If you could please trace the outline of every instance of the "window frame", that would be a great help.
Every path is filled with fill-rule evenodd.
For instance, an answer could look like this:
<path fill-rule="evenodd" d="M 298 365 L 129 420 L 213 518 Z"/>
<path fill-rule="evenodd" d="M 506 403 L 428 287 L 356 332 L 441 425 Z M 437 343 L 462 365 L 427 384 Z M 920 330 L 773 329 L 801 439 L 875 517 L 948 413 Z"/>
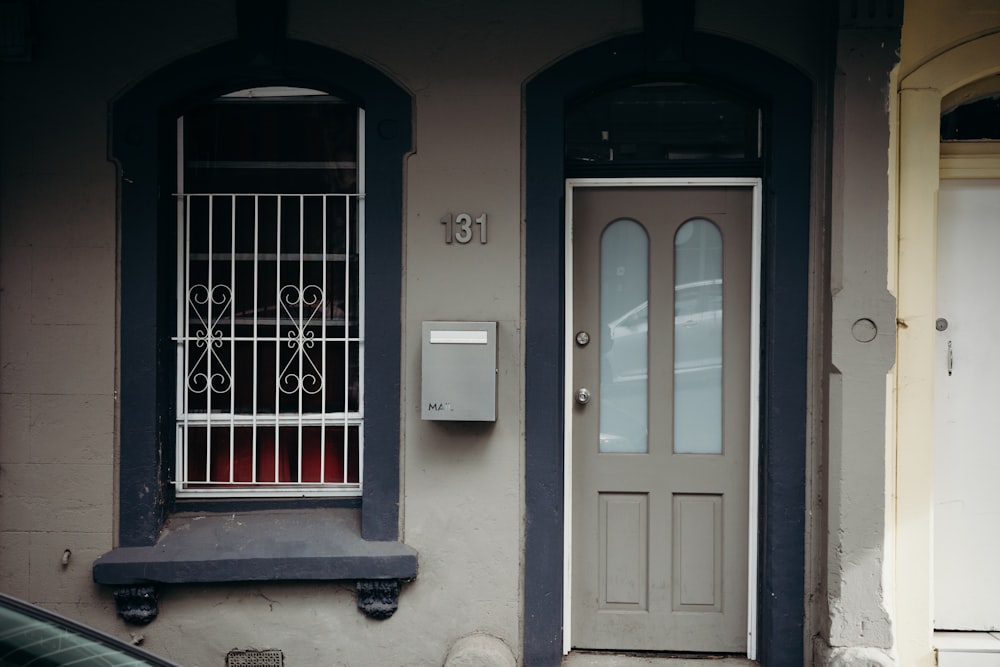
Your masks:
<path fill-rule="evenodd" d="M 295 40 L 283 41 L 280 62 L 262 68 L 246 56 L 245 45 L 238 40 L 180 59 L 124 91 L 110 106 L 109 152 L 118 169 L 119 267 L 119 392 L 118 547 L 154 546 L 168 516 L 187 509 L 200 511 L 299 508 L 347 504 L 358 511 L 361 537 L 368 540 L 398 540 L 399 514 L 402 235 L 404 158 L 412 149 L 412 96 L 389 78 L 358 59 L 312 44 Z M 187 109 L 231 91 L 264 86 L 291 86 L 320 90 L 362 107 L 367 112 L 363 141 L 367 159 L 366 188 L 366 329 L 380 333 L 368 341 L 364 374 L 367 413 L 381 416 L 364 423 L 365 456 L 362 497 L 355 500 L 300 499 L 189 504 L 176 499 L 170 480 L 173 474 L 174 354 L 176 220 L 176 121 Z M 371 304 L 400 303 L 400 308 L 371 308 Z"/>
<path fill-rule="evenodd" d="M 363 453 L 364 383 L 365 152 L 364 147 L 365 108 L 317 90 L 274 85 L 234 91 L 203 103 L 176 120 L 177 189 L 176 298 L 175 335 L 176 369 L 174 473 L 171 479 L 177 499 L 292 498 L 352 498 L 362 496 Z M 340 117 L 334 130 L 348 132 L 353 141 L 352 162 L 320 165 L 303 156 L 286 155 L 293 163 L 273 163 L 274 156 L 242 155 L 236 173 L 225 155 L 213 159 L 223 161 L 194 165 L 205 172 L 189 174 L 188 150 L 194 141 L 210 139 L 203 130 L 188 138 L 188 121 L 193 111 L 211 116 L 223 107 L 235 108 L 264 105 L 248 114 L 259 122 L 262 111 L 272 122 L 288 115 L 279 110 L 297 109 L 293 114 L 332 105 L 351 112 Z M 259 298 L 270 298 L 258 292 L 257 272 L 268 274 L 272 259 L 282 275 L 278 294 L 297 287 L 285 277 L 284 262 L 266 250 L 275 239 L 268 235 L 290 226 L 319 224 L 324 228 L 322 238 L 311 235 L 310 245 L 284 250 L 282 254 L 301 252 L 298 271 L 321 262 L 322 286 L 313 286 L 321 301 L 310 303 L 303 293 L 299 302 L 308 312 L 306 318 L 288 321 L 258 317 Z M 218 311 L 218 320 L 210 316 L 214 305 L 224 310 L 229 306 L 209 298 L 200 309 L 187 293 L 196 266 L 206 261 L 213 267 L 219 260 L 231 273 L 200 287 L 229 295 L 228 304 L 248 305 L 248 292 L 237 289 L 239 267 L 253 266 L 252 323 Z M 204 236 L 205 229 L 196 230 L 196 219 L 204 224 L 230 226 L 231 243 L 238 243 L 238 225 L 245 225 L 252 214 L 253 257 L 245 256 L 250 247 L 243 240 L 241 252 L 223 248 L 221 254 L 202 257 L 190 244 L 205 237 L 210 252 L 212 239 Z M 276 363 L 286 355 L 316 362 L 316 349 L 322 362 L 310 369 L 289 372 L 288 366 L 274 368 L 275 392 L 273 411 L 258 405 L 260 372 L 273 364 L 258 365 L 259 351 L 270 349 L 266 341 L 271 341 Z M 337 410 L 327 399 L 327 387 L 338 386 L 327 350 L 338 348 L 338 342 L 356 350 L 343 353 L 344 404 Z M 338 325 L 326 308 L 327 299 L 338 298 L 331 286 L 339 283 L 346 290 L 341 306 L 358 328 L 351 334 L 348 320 Z M 254 175 L 280 169 L 281 178 L 246 182 L 246 165 L 267 162 L 265 172 L 253 170 Z M 353 176 L 350 192 L 316 175 L 323 174 L 332 179 L 334 171 L 347 168 Z M 333 232 L 338 209 L 344 214 L 344 250 L 332 251 L 340 242 Z M 253 374 L 237 363 L 236 349 L 252 349 Z M 260 138 L 267 129 L 245 124 L 246 113 L 238 113 L 236 126 Z M 197 389 L 192 360 L 206 362 L 206 382 Z M 225 402 L 220 408 L 209 410 L 190 408 L 200 394 L 213 407 L 217 398 Z M 318 395 L 324 400 L 317 410 L 303 409 L 302 397 Z M 230 400 L 248 391 L 253 398 L 252 406 L 239 407 Z M 203 457 L 205 478 L 193 478 L 191 463 Z M 304 187 L 290 186 L 285 175 L 299 173 L 307 179 Z M 278 408 L 281 400 L 300 398 L 298 412 Z M 203 453 L 195 454 L 191 448 L 200 433 L 208 436 Z M 267 232 L 257 224 L 270 218 L 273 205 L 277 227 Z M 292 450 L 291 461 L 301 467 L 280 470 L 280 460 Z M 222 366 L 217 376 L 224 388 L 216 389 L 211 370 L 217 360 Z M 290 353 L 292 331 L 304 334 L 296 351 Z M 355 387 L 357 404 L 349 409 L 347 383 Z M 321 479 L 305 481 L 306 467 L 311 466 Z M 282 382 L 288 378 L 300 380 L 297 388 L 287 389 Z M 251 481 L 237 479 L 237 467 L 253 476 Z M 319 383 L 315 392 L 305 389 L 306 377 Z M 350 254 L 356 253 L 357 275 L 352 278 Z M 202 320 L 197 333 L 191 334 L 195 313 Z M 226 468 L 230 480 L 210 481 Z M 203 213 L 220 207 L 225 219 Z M 327 473 L 336 476 L 338 467 L 343 479 L 322 480 Z M 286 299 L 275 294 L 272 311 Z M 308 431 L 319 432 L 318 442 L 307 437 Z M 299 243 L 305 242 L 304 226 L 298 230 Z M 305 454 L 307 446 L 314 454 L 310 464 Z M 219 138 L 213 133 L 209 144 L 218 145 Z M 261 464 L 262 459 L 273 457 L 274 464 Z M 214 460 L 221 445 L 223 460 Z M 356 374 L 349 371 L 352 360 L 357 366 Z M 346 327 L 339 335 L 335 333 L 337 326 Z M 288 219 L 288 214 L 297 212 L 297 219 Z M 358 300 L 349 296 L 355 288 Z M 239 141 L 246 147 L 255 142 Z M 307 219 L 306 210 L 315 212 Z M 317 219 L 317 206 L 323 211 Z"/>

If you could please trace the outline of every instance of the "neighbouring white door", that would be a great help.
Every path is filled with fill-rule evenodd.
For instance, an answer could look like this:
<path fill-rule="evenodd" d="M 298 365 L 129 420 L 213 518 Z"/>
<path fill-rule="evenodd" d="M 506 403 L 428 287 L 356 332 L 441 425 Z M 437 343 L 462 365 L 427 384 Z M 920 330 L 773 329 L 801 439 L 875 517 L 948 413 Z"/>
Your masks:
<path fill-rule="evenodd" d="M 572 420 L 572 647 L 614 650 L 657 650 L 743 653 L 747 652 L 751 283 L 754 196 L 751 187 L 579 187 L 572 190 L 573 296 L 572 386 L 576 403 Z"/>
<path fill-rule="evenodd" d="M 939 198 L 937 269 L 937 319 L 935 374 L 935 519 L 935 628 L 943 630 L 994 631 L 1000 629 L 1000 428 L 1000 392 L 994 384 L 1000 376 L 1000 308 L 995 300 L 1000 292 L 1000 180 L 943 180 Z"/>

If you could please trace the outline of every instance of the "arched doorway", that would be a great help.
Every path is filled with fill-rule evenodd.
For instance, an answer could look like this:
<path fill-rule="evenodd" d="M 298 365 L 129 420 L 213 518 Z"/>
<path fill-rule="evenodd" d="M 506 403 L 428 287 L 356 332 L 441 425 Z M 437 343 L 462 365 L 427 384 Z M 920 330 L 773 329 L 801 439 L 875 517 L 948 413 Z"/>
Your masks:
<path fill-rule="evenodd" d="M 761 595 L 755 608 L 760 625 L 751 652 L 776 664 L 800 662 L 803 655 L 803 613 L 806 327 L 809 185 L 810 90 L 808 81 L 794 69 L 764 53 L 726 39 L 693 34 L 683 69 L 685 80 L 695 79 L 712 87 L 741 89 L 760 99 L 764 127 L 760 169 L 764 195 L 761 202 L 762 232 L 760 355 L 759 453 L 761 465 L 754 492 L 760 492 L 756 577 Z M 564 631 L 565 569 L 564 529 L 570 510 L 565 500 L 566 470 L 562 446 L 566 423 L 566 349 L 575 343 L 566 339 L 565 263 L 559 260 L 566 246 L 563 226 L 567 171 L 564 149 L 565 110 L 569 101 L 643 80 L 678 80 L 647 61 L 641 35 L 611 40 L 568 57 L 531 80 L 526 87 L 526 425 L 526 504 L 524 654 L 526 664 L 554 664 L 569 645 Z M 681 175 L 686 168 L 665 171 L 663 165 L 642 171 L 643 176 Z M 720 172 L 694 170 L 689 165 L 687 177 Z"/>
<path fill-rule="evenodd" d="M 933 629 L 935 625 L 934 574 L 935 510 L 935 365 L 940 361 L 937 346 L 948 342 L 935 327 L 939 312 L 937 277 L 938 255 L 938 201 L 942 180 L 971 175 L 960 167 L 966 157 L 941 153 L 941 114 L 957 91 L 979 90 L 1000 71 L 1000 35 L 995 34 L 963 43 L 920 66 L 900 82 L 900 129 L 898 317 L 903 326 L 898 331 L 896 430 L 898 512 L 896 526 L 897 580 L 916 584 L 897 587 L 900 662 L 907 664 L 935 665 Z M 974 175 L 978 178 L 1000 175 L 996 166 Z"/>

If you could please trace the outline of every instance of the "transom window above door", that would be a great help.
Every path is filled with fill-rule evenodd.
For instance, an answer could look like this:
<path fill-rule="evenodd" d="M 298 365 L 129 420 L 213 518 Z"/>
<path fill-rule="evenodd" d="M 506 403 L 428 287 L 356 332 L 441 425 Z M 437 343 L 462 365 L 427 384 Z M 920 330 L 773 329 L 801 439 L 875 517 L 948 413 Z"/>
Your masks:
<path fill-rule="evenodd" d="M 178 120 L 178 129 L 176 398 L 176 487 L 178 497 L 249 496 L 356 496 L 361 494 L 363 395 L 364 168 L 359 139 L 363 134 L 364 110 L 319 91 L 278 87 L 238 91 L 194 108 Z"/>
<path fill-rule="evenodd" d="M 566 162 L 568 170 L 576 170 L 618 164 L 659 166 L 680 163 L 690 170 L 692 163 L 756 163 L 762 155 L 762 114 L 759 106 L 726 91 L 686 82 L 654 82 L 631 85 L 593 94 L 569 106 L 566 115 Z"/>
<path fill-rule="evenodd" d="M 995 141 L 1000 140 L 1000 93 L 995 93 L 965 101 L 944 111 L 941 116 L 941 141 Z"/>

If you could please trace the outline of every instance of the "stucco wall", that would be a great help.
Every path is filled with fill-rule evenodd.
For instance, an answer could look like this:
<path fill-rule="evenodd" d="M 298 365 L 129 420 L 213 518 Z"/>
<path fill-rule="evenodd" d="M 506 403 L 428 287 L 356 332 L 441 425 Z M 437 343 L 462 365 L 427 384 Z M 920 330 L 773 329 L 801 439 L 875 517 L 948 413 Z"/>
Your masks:
<path fill-rule="evenodd" d="M 420 553 L 420 575 L 403 589 L 397 615 L 378 623 L 356 611 L 352 586 L 285 584 L 164 587 L 158 620 L 140 631 L 146 647 L 187 665 L 216 665 L 230 648 L 280 648 L 290 664 L 440 664 L 453 641 L 477 630 L 498 636 L 517 651 L 520 641 L 523 446 L 522 429 L 522 84 L 535 73 L 571 51 L 642 26 L 639 0 L 480 3 L 426 2 L 333 3 L 291 0 L 288 36 L 339 49 L 381 68 L 415 96 L 415 153 L 406 162 L 403 323 L 402 537 Z M 235 10 L 230 0 L 156 4 L 106 1 L 37 3 L 37 47 L 32 62 L 1 64 L 0 225 L 0 588 L 127 637 L 134 631 L 115 618 L 110 592 L 91 583 L 91 562 L 114 545 L 116 422 L 116 170 L 107 158 L 108 100 L 162 65 L 235 36 Z M 433 319 L 498 320 L 500 356 L 498 422 L 491 426 L 451 425 L 420 420 L 420 321 Z M 820 79 L 828 43 L 823 21 L 790 0 L 780 3 L 715 0 L 699 4 L 698 28 L 761 45 Z M 489 215 L 489 244 L 446 245 L 439 219 L 463 211 Z"/>
<path fill-rule="evenodd" d="M 234 35 L 234 11 L 231 3 L 200 3 L 197 15 L 181 12 L 166 4 L 146 7 L 126 2 L 109 2 L 96 7 L 63 2 L 34 4 L 37 37 L 33 62 L 0 64 L 2 83 L 0 155 L 0 452 L 0 589 L 125 635 L 108 594 L 91 584 L 92 561 L 111 546 L 115 515 L 116 263 L 115 168 L 107 159 L 107 104 L 118 91 L 170 59 Z M 66 567 L 61 562 L 66 549 L 71 553 Z"/>

